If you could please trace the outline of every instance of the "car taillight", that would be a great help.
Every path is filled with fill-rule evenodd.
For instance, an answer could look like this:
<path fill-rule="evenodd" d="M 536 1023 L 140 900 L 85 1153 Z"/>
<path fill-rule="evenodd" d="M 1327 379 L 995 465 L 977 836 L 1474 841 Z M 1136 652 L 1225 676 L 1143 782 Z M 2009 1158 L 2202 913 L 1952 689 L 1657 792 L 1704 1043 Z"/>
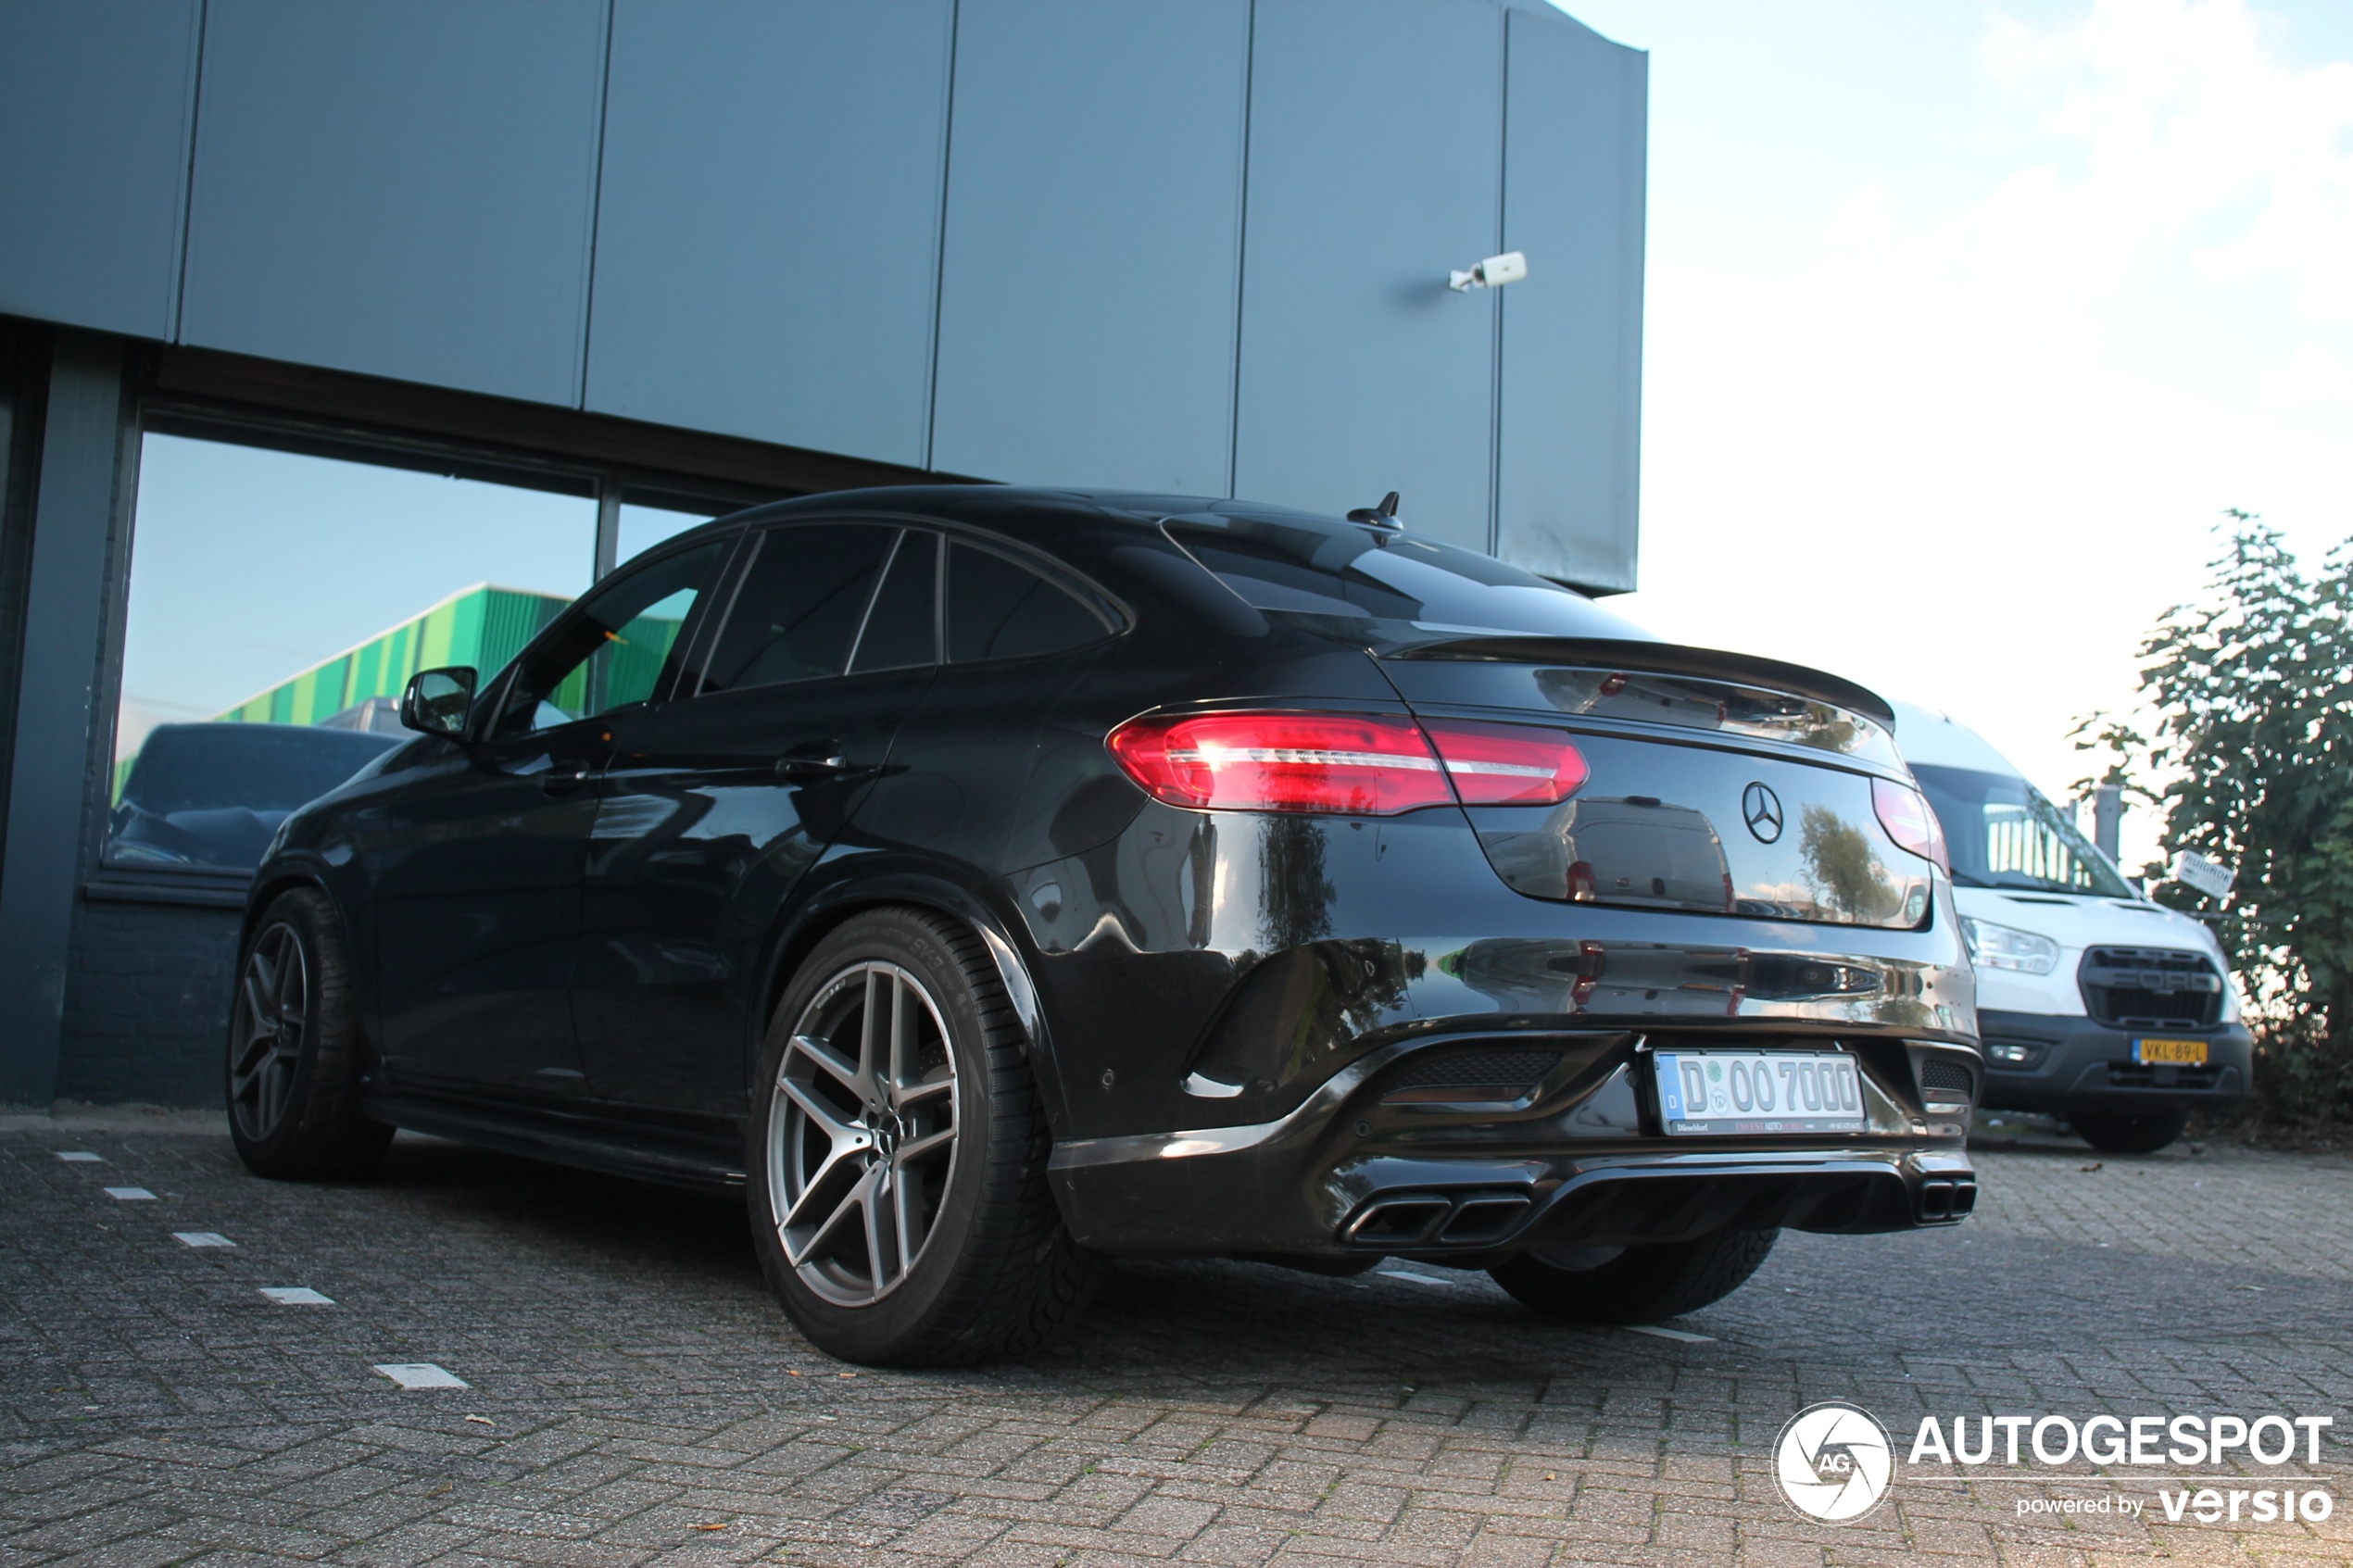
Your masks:
<path fill-rule="evenodd" d="M 1566 734 L 1534 727 L 1439 721 L 1426 727 L 1402 717 L 1289 712 L 1229 712 L 1138 719 L 1121 726 L 1106 737 L 1110 752 L 1131 779 L 1162 801 L 1191 809 L 1390 815 L 1463 799 L 1469 804 L 1548 803 L 1565 798 L 1585 781 L 1586 765 Z"/>
<path fill-rule="evenodd" d="M 1875 812 L 1891 839 L 1901 847 L 1930 859 L 1950 874 L 1949 857 L 1941 826 L 1931 805 L 1919 791 L 1881 779 L 1873 779 L 1872 791 Z"/>
<path fill-rule="evenodd" d="M 1588 778 L 1587 763 L 1566 733 L 1532 726 L 1482 723 L 1441 719 L 1425 721 L 1424 727 L 1465 805 L 1553 804 L 1569 797 Z"/>

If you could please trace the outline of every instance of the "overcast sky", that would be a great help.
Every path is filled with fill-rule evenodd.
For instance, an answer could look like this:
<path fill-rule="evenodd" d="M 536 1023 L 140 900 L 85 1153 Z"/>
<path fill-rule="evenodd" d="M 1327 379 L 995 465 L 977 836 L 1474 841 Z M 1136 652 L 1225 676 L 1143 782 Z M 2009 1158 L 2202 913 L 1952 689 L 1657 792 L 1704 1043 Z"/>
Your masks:
<path fill-rule="evenodd" d="M 2285 529 L 2311 563 L 2353 529 L 2353 0 L 2141 0 L 1987 6 L 1967 0 L 1571 0 L 1572 16 L 1651 55 L 1651 150 L 1641 585 L 1620 607 L 1660 633 L 1821 665 L 1946 711 L 1979 730 L 2055 795 L 2084 771 L 2066 736 L 2076 715 L 2132 700 L 2136 643 L 2165 607 L 2199 591 L 2223 508 L 2254 509 Z"/>

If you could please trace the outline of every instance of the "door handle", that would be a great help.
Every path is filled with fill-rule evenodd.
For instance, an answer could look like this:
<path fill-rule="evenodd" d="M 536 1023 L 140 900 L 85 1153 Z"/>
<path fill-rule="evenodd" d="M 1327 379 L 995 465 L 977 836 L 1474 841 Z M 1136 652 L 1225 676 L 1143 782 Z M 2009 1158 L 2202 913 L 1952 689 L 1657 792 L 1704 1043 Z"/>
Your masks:
<path fill-rule="evenodd" d="M 592 771 L 586 762 L 577 759 L 570 759 L 554 765 L 539 778 L 539 784 L 544 792 L 553 795 L 568 794 L 583 785 Z"/>
<path fill-rule="evenodd" d="M 837 743 L 827 742 L 801 747 L 776 759 L 774 771 L 779 781 L 805 780 L 838 776 L 850 771 L 850 765 Z"/>

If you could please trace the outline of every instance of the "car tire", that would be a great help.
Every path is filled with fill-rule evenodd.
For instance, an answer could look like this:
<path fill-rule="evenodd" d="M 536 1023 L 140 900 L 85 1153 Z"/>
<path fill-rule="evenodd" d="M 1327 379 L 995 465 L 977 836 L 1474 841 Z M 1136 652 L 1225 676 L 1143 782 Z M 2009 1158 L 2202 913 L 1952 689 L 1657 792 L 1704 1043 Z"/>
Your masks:
<path fill-rule="evenodd" d="M 227 1042 L 224 1089 L 233 1141 L 246 1168 L 264 1177 L 299 1181 L 362 1176 L 376 1163 L 394 1135 L 394 1128 L 368 1119 L 361 1111 L 362 1041 L 351 1001 L 348 945 L 333 902 L 317 889 L 300 888 L 281 895 L 268 906 L 240 950 Z"/>
<path fill-rule="evenodd" d="M 764 1274 L 788 1315 L 822 1350 L 868 1365 L 971 1365 L 1013 1356 L 1044 1340 L 1081 1311 L 1098 1285 L 1103 1265 L 1070 1236 L 1047 1183 L 1051 1139 L 1021 1026 L 982 940 L 962 924 L 923 910 L 889 909 L 861 913 L 826 936 L 801 964 L 773 1016 L 757 1080 L 746 1170 L 750 1224 Z"/>
<path fill-rule="evenodd" d="M 1523 1304 L 1548 1315 L 1592 1324 L 1645 1324 L 1691 1312 L 1722 1298 L 1743 1284 L 1766 1260 L 1779 1233 L 1773 1230 L 1726 1230 L 1688 1241 L 1615 1248 L 1567 1248 L 1523 1253 L 1490 1271 L 1492 1278 Z"/>
<path fill-rule="evenodd" d="M 2177 1141 L 2187 1128 L 2188 1113 L 2184 1110 L 2143 1112 L 2109 1112 L 2071 1114 L 2069 1119 L 2071 1129 L 2095 1150 L 2123 1154 L 2145 1154 L 2158 1151 Z"/>

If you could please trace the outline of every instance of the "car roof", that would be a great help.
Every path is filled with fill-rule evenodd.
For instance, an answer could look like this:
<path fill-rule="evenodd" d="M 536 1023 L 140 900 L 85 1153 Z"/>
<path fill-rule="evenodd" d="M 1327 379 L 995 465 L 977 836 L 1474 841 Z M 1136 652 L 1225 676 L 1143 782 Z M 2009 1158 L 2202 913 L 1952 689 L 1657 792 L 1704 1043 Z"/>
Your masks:
<path fill-rule="evenodd" d="M 820 493 L 756 506 L 715 520 L 709 529 L 810 518 L 867 515 L 968 523 L 1040 546 L 1075 525 L 1100 526 L 1107 521 L 1149 530 L 1169 517 L 1209 513 L 1271 519 L 1337 529 L 1356 526 L 1339 516 L 1226 497 L 1143 491 L 1093 490 L 968 483 L 888 486 Z"/>

